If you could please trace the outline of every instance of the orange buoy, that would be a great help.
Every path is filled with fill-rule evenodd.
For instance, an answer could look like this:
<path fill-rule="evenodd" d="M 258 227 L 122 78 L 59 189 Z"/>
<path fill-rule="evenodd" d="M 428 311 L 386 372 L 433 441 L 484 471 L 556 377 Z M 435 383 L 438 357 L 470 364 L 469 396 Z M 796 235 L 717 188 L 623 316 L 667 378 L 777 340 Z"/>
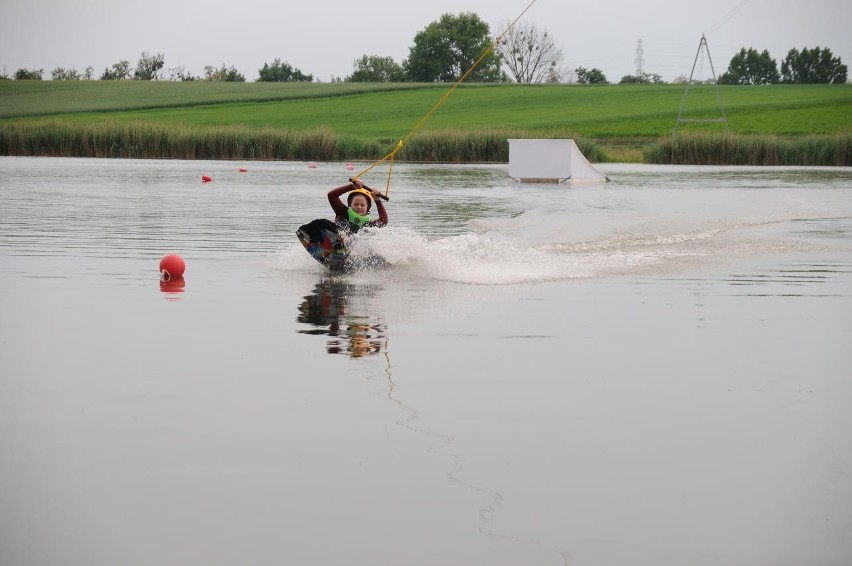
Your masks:
<path fill-rule="evenodd" d="M 212 177 L 206 174 L 201 177 L 203 183 L 208 183 L 213 181 Z"/>
<path fill-rule="evenodd" d="M 168 254 L 161 259 L 159 266 L 162 281 L 169 281 L 173 279 L 182 279 L 186 267 L 184 259 L 179 254 Z"/>

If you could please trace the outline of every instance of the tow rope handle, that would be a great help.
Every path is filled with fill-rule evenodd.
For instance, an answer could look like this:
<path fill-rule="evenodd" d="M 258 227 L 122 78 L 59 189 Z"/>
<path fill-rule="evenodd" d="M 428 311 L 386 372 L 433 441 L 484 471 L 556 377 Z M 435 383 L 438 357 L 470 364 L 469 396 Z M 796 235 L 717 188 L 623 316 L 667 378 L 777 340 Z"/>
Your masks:
<path fill-rule="evenodd" d="M 379 192 L 378 195 L 380 198 L 386 201 L 389 201 L 389 196 L 387 196 Z M 365 184 L 363 186 L 364 188 L 372 191 L 373 189 Z M 353 177 L 349 179 L 350 183 L 354 182 L 356 178 L 354 177 Z"/>

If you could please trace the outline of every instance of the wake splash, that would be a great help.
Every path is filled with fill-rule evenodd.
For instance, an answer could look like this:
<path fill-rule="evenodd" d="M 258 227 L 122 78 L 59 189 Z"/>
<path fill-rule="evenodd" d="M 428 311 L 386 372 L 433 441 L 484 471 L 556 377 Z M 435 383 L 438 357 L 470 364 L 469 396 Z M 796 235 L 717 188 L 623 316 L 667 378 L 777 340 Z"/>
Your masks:
<path fill-rule="evenodd" d="M 765 223 L 724 225 L 691 231 L 647 230 L 604 234 L 589 240 L 558 243 L 527 242 L 520 234 L 488 230 L 444 237 L 428 237 L 408 228 L 390 227 L 360 233 L 357 247 L 353 245 L 353 256 L 377 254 L 385 258 L 393 267 L 375 271 L 388 272 L 395 278 L 400 277 L 478 285 L 501 285 L 622 276 L 677 270 L 680 264 L 695 267 L 696 263 L 711 258 L 756 253 L 780 253 L 794 247 L 790 242 L 748 239 L 729 237 L 731 233 L 758 226 Z M 289 270 L 325 271 L 322 267 L 306 254 L 301 245 L 293 243 L 280 251 L 274 259 L 274 267 Z"/>

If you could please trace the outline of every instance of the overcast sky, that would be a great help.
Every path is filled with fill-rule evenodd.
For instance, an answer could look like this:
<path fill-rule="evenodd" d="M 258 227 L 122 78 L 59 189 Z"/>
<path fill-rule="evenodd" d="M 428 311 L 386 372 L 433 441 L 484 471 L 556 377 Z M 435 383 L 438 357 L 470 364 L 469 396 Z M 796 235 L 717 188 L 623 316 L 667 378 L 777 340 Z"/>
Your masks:
<path fill-rule="evenodd" d="M 133 68 L 142 52 L 164 54 L 165 70 L 182 65 L 188 71 L 199 76 L 205 66 L 234 66 L 250 81 L 257 79 L 259 68 L 277 57 L 324 82 L 353 73 L 353 61 L 362 55 L 392 56 L 400 64 L 408 55 L 415 34 L 445 13 L 475 12 L 497 33 L 526 8 L 530 0 L 363 0 L 356 2 L 337 0 L 278 1 L 86 0 L 2 0 L 0 7 L 0 69 L 11 77 L 18 68 L 44 69 L 46 80 L 55 67 L 84 69 L 91 64 L 97 79 L 113 63 L 127 59 Z M 707 1 L 679 0 L 537 0 L 523 19 L 548 31 L 565 54 L 567 67 L 596 67 L 604 71 L 610 81 L 617 82 L 622 76 L 635 73 L 637 40 L 643 41 L 645 72 L 660 74 L 666 80 L 690 73 L 702 33 L 706 33 L 716 74 L 725 71 L 731 58 L 742 46 L 769 51 L 779 64 L 791 48 L 829 47 L 848 66 L 852 65 L 852 0 L 723 0 Z"/>

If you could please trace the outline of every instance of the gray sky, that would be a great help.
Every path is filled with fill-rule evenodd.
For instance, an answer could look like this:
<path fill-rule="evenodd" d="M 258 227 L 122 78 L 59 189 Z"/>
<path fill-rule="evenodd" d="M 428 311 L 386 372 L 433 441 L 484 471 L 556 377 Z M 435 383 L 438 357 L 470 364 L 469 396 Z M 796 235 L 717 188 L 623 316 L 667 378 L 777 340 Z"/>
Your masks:
<path fill-rule="evenodd" d="M 142 51 L 164 54 L 166 69 L 181 65 L 192 74 L 201 74 L 204 66 L 234 66 L 250 81 L 256 79 L 261 66 L 277 57 L 326 83 L 334 76 L 345 77 L 353 72 L 353 60 L 364 54 L 390 56 L 400 63 L 407 57 L 414 35 L 444 13 L 476 12 L 496 33 L 523 11 L 530 0 L 430 0 L 422 2 L 378 0 L 243 1 L 120 0 L 3 0 L 0 6 L 0 70 L 11 76 L 19 68 L 44 68 L 46 79 L 55 67 L 75 68 L 81 72 L 91 64 L 97 78 L 116 61 L 128 60 L 134 67 Z M 725 71 L 731 58 L 742 46 L 769 51 L 779 64 L 791 47 L 826 47 L 852 67 L 852 3 L 848 0 L 701 0 L 615 0 L 605 1 L 537 0 L 523 19 L 550 32 L 572 69 L 578 66 L 601 68 L 612 83 L 635 71 L 637 40 L 643 40 L 645 72 L 661 74 L 666 81 L 690 71 L 702 33 L 706 33 L 716 74 Z"/>

